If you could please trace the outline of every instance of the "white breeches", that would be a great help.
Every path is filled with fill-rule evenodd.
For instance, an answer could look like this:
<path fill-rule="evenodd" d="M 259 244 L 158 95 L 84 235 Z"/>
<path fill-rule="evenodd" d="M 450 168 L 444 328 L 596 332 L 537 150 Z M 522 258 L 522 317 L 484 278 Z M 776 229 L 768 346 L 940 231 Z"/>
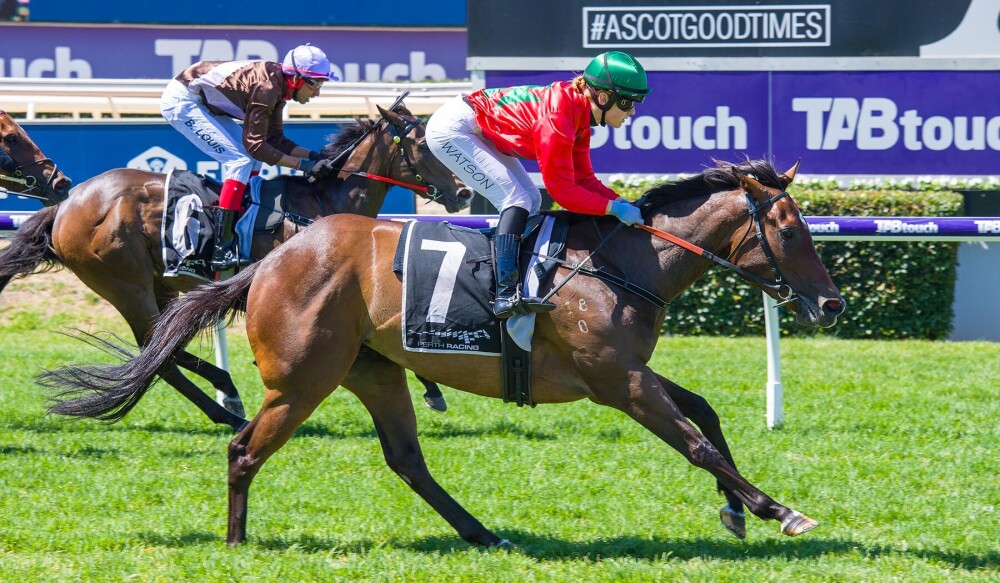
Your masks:
<path fill-rule="evenodd" d="M 485 139 L 470 106 L 460 96 L 442 105 L 431 117 L 426 126 L 427 141 L 433 154 L 451 170 L 467 186 L 486 198 L 500 211 L 513 206 L 524 208 L 532 215 L 539 213 L 541 202 L 541 194 L 518 159 L 500 152 L 493 143 Z"/>
<path fill-rule="evenodd" d="M 183 84 L 176 80 L 170 80 L 161 98 L 161 112 L 165 120 L 203 152 L 221 164 L 222 180 L 232 179 L 246 184 L 249 180 L 251 173 L 261 169 L 262 163 L 251 158 L 242 145 L 242 126 L 230 117 L 213 115 L 202 103 L 198 95 L 189 91 Z"/>

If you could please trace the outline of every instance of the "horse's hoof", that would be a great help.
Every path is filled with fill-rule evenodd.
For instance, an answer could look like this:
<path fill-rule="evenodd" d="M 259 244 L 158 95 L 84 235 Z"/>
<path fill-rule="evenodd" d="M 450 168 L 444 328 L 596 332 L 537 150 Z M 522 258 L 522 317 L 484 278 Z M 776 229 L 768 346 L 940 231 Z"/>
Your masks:
<path fill-rule="evenodd" d="M 435 411 L 442 412 L 440 413 L 446 412 L 447 408 L 447 404 L 445 399 L 443 396 L 431 397 L 433 396 L 424 395 L 423 399 L 427 407 Z"/>
<path fill-rule="evenodd" d="M 728 505 L 721 507 L 720 514 L 720 520 L 725 528 L 739 539 L 745 539 L 746 535 L 746 530 L 745 513 L 741 511 L 735 511 Z"/>
<path fill-rule="evenodd" d="M 490 548 L 500 550 L 509 551 L 513 551 L 518 547 L 506 539 L 501 539 L 499 542 L 491 546 Z"/>
<path fill-rule="evenodd" d="M 238 395 L 234 397 L 227 396 L 221 391 L 217 391 L 216 402 L 221 406 L 235 415 L 242 418 L 246 418 L 244 405 L 241 398 Z"/>
<path fill-rule="evenodd" d="M 786 518 L 782 523 L 781 532 L 788 536 L 796 536 L 807 532 L 818 526 L 818 522 L 798 512 L 793 512 L 793 514 Z"/>

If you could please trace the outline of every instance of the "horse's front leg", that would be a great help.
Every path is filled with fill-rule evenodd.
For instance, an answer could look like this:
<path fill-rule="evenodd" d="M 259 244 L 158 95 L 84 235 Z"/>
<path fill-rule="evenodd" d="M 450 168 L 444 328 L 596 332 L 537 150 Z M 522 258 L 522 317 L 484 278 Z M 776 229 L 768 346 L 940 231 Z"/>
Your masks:
<path fill-rule="evenodd" d="M 682 411 L 671 398 L 655 373 L 644 365 L 628 373 L 629 390 L 616 393 L 599 402 L 620 409 L 682 454 L 690 463 L 711 473 L 723 487 L 732 492 L 753 514 L 762 519 L 781 521 L 783 533 L 792 536 L 806 532 L 817 525 L 816 521 L 808 518 L 777 502 L 749 482 L 728 462 L 720 451 L 686 419 Z"/>
<path fill-rule="evenodd" d="M 705 398 L 680 386 L 661 375 L 657 374 L 657 379 L 684 416 L 697 426 L 701 432 L 716 448 L 727 462 L 735 469 L 736 464 L 722 431 L 719 416 Z M 746 536 L 745 517 L 742 503 L 735 493 L 723 486 L 721 482 L 717 482 L 718 488 L 726 496 L 727 504 L 720 511 L 720 519 L 725 527 L 736 536 L 742 539 Z"/>
<path fill-rule="evenodd" d="M 245 407 L 229 372 L 210 363 L 186 351 L 180 351 L 175 356 L 178 365 L 200 376 L 210 382 L 216 390 L 217 395 L 216 402 L 230 412 L 241 418 L 245 418 Z"/>

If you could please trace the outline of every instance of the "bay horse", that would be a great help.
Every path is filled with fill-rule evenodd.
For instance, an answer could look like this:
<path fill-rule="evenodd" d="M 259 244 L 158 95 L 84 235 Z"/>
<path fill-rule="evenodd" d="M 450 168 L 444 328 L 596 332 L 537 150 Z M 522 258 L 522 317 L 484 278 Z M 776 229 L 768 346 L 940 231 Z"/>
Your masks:
<path fill-rule="evenodd" d="M 154 320 L 170 300 L 199 283 L 189 278 L 164 277 L 161 238 L 165 175 L 133 169 L 113 169 L 79 184 L 64 203 L 39 211 L 21 226 L 9 247 L 0 254 L 0 292 L 13 276 L 32 274 L 40 264 L 66 266 L 90 288 L 114 306 L 124 318 L 141 347 Z M 472 193 L 429 151 L 424 138 L 425 125 L 408 111 L 400 100 L 390 109 L 379 108 L 379 120 L 359 120 L 322 149 L 327 158 L 345 158 L 340 172 L 312 183 L 299 176 L 282 176 L 273 180 L 281 181 L 286 215 L 283 226 L 272 233 L 258 233 L 253 242 L 252 257 L 258 260 L 305 228 L 308 221 L 336 213 L 354 213 L 374 217 L 380 210 L 391 183 L 404 185 L 444 205 L 450 213 L 465 208 Z M 185 351 L 178 351 L 176 364 L 208 380 L 217 390 L 222 406 L 216 403 L 172 364 L 161 376 L 215 422 L 239 428 L 245 424 L 243 403 L 229 373 Z"/>
<path fill-rule="evenodd" d="M 799 164 L 780 176 L 766 161 L 747 161 L 738 165 L 723 163 L 691 178 L 655 187 L 644 196 L 640 206 L 646 223 L 640 228 L 623 228 L 615 218 L 562 214 L 570 222 L 566 258 L 549 287 L 556 310 L 537 316 L 531 352 L 533 396 L 538 403 L 562 403 L 585 399 L 620 410 L 682 454 L 692 464 L 711 473 L 728 502 L 719 513 L 724 526 L 739 538 L 746 537 L 744 505 L 758 518 L 780 522 L 783 534 L 794 536 L 814 528 L 817 522 L 771 498 L 739 474 L 716 415 L 706 400 L 648 367 L 669 303 L 718 261 L 795 310 L 800 325 L 833 326 L 846 305 L 816 252 L 806 223 L 786 190 Z M 354 393 L 371 414 L 388 465 L 469 543 L 491 546 L 507 544 L 464 509 L 429 475 L 418 440 L 415 413 L 407 392 L 405 368 L 458 389 L 486 397 L 501 398 L 501 373 L 497 356 L 405 351 L 401 331 L 401 283 L 392 266 L 402 224 L 339 214 L 326 218 L 232 280 L 200 287 L 174 302 L 160 317 L 142 353 L 121 365 L 71 366 L 42 374 L 41 384 L 60 390 L 51 413 L 119 420 L 173 361 L 175 352 L 200 331 L 234 311 L 245 310 L 247 335 L 266 391 L 260 411 L 229 445 L 228 543 L 245 541 L 249 488 L 257 472 L 338 385 Z M 610 272 L 618 283 L 592 276 Z"/>
<path fill-rule="evenodd" d="M 0 192 L 9 192 L 41 200 L 46 206 L 56 204 L 67 196 L 73 182 L 60 171 L 55 163 L 44 155 L 23 129 L 8 113 L 0 108 Z"/>

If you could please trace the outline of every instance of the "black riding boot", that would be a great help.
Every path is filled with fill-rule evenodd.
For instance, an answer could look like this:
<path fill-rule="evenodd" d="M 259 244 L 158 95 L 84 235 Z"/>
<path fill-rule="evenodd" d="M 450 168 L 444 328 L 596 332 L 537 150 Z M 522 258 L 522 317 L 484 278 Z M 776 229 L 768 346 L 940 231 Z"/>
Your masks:
<path fill-rule="evenodd" d="M 235 224 L 238 211 L 215 206 L 210 208 L 217 227 L 214 252 L 210 264 L 211 269 L 217 272 L 227 271 L 236 267 L 244 267 L 250 263 L 240 257 L 235 242 Z"/>
<path fill-rule="evenodd" d="M 501 213 L 500 221 L 492 241 L 494 265 L 496 275 L 497 289 L 494 310 L 495 316 L 502 319 L 524 314 L 549 312 L 555 308 L 554 304 L 535 297 L 522 296 L 518 266 L 518 253 L 528 211 L 517 207 L 510 207 Z"/>

